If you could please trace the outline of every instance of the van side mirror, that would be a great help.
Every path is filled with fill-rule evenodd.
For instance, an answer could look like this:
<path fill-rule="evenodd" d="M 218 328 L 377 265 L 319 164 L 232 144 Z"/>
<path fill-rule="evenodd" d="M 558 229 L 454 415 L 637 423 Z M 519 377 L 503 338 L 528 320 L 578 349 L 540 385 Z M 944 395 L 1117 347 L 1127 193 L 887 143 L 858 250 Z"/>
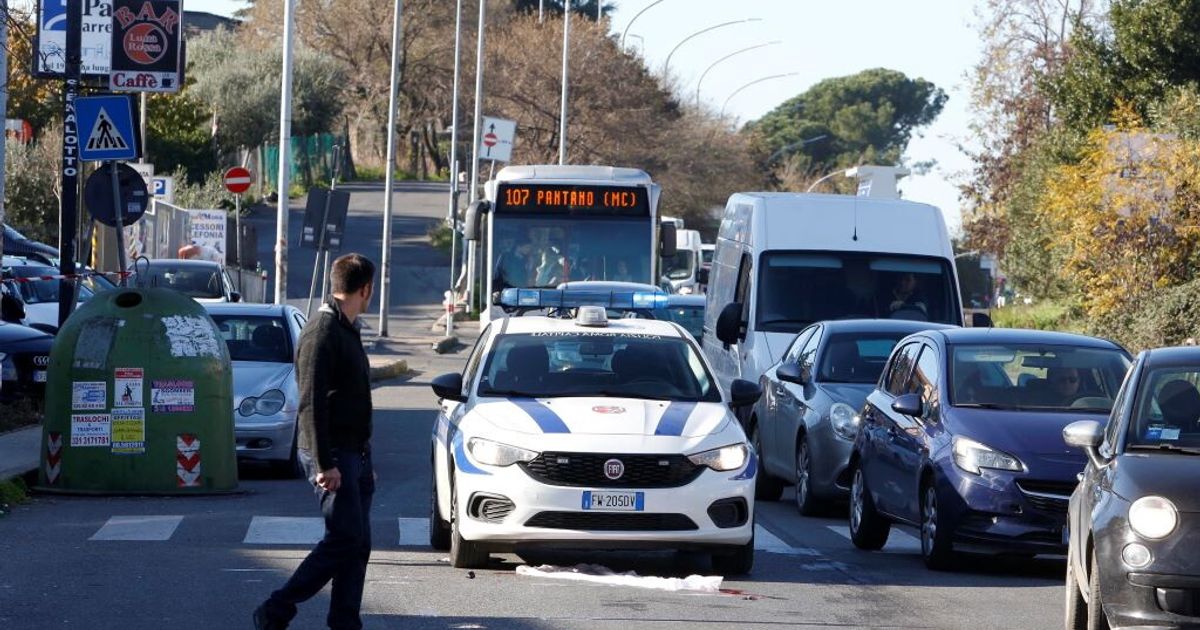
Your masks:
<path fill-rule="evenodd" d="M 1106 463 L 1100 455 L 1098 449 L 1103 441 L 1103 428 L 1098 422 L 1089 420 L 1072 422 L 1063 429 L 1063 440 L 1069 446 L 1083 449 L 1093 464 L 1099 467 Z"/>
<path fill-rule="evenodd" d="M 924 406 L 920 395 L 914 393 L 900 395 L 894 399 L 891 406 L 894 412 L 904 415 L 916 417 L 922 415 Z"/>
<path fill-rule="evenodd" d="M 782 363 L 776 370 L 776 374 L 781 381 L 788 382 L 803 386 L 807 384 L 810 379 L 810 375 L 807 370 L 801 368 L 799 364 L 795 363 Z"/>
<path fill-rule="evenodd" d="M 465 402 L 467 397 L 462 394 L 463 378 L 461 373 L 447 373 L 435 377 L 431 382 L 431 387 L 438 398 L 460 402 Z"/>
<path fill-rule="evenodd" d="M 976 312 L 972 314 L 971 326 L 978 328 L 990 328 L 994 326 L 993 321 L 989 314 Z"/>
<path fill-rule="evenodd" d="M 756 403 L 762 395 L 762 391 L 758 384 L 742 379 L 736 379 L 732 381 L 730 389 L 731 397 L 731 407 L 736 408 L 750 406 Z"/>
<path fill-rule="evenodd" d="M 743 323 L 741 318 L 743 308 L 741 304 L 734 302 L 726 305 L 720 313 L 716 323 L 716 335 L 719 340 L 726 345 L 732 345 L 738 343 L 743 337 L 742 329 Z"/>
<path fill-rule="evenodd" d="M 709 284 L 710 273 L 710 269 L 702 268 L 697 271 L 697 282 L 702 285 L 706 285 Z"/>
<path fill-rule="evenodd" d="M 470 204 L 465 214 L 463 230 L 464 238 L 470 241 L 477 241 L 482 240 L 482 226 L 484 215 L 491 211 L 491 203 L 486 200 L 478 200 Z"/>
<path fill-rule="evenodd" d="M 677 233 L 676 224 L 672 222 L 660 222 L 660 256 L 664 258 L 669 258 L 675 256 L 677 252 Z"/>

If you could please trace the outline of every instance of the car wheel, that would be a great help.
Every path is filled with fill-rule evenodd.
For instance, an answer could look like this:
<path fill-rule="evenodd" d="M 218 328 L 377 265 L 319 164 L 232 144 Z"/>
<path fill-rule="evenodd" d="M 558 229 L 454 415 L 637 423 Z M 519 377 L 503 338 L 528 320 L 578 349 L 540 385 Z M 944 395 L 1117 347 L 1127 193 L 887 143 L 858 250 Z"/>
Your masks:
<path fill-rule="evenodd" d="M 851 497 L 849 515 L 849 522 L 852 543 L 859 549 L 875 551 L 884 547 L 890 534 L 891 524 L 887 518 L 877 512 L 866 485 L 864 474 L 860 466 L 855 466 L 851 488 Z"/>
<path fill-rule="evenodd" d="M 451 492 L 451 531 L 449 553 L 450 563 L 455 568 L 485 568 L 490 560 L 490 555 L 479 549 L 477 544 L 463 538 L 459 526 L 460 516 L 457 489 L 452 481 Z"/>
<path fill-rule="evenodd" d="M 1109 630 L 1110 625 L 1104 611 L 1100 586 L 1100 573 L 1097 559 L 1093 551 L 1090 559 L 1089 582 L 1089 597 L 1090 603 L 1087 608 L 1086 625 L 1087 630 Z"/>
<path fill-rule="evenodd" d="M 1068 547 L 1065 592 L 1065 630 L 1087 630 L 1088 616 L 1088 606 L 1083 597 L 1073 569 L 1074 563 L 1073 552 L 1070 546 Z"/>
<path fill-rule="evenodd" d="M 796 474 L 797 482 L 795 486 L 796 495 L 795 500 L 797 508 L 801 515 L 808 516 L 816 516 L 822 514 L 827 507 L 827 503 L 813 494 L 811 478 L 811 457 L 807 437 L 803 437 L 797 447 L 796 458 Z"/>
<path fill-rule="evenodd" d="M 756 477 L 755 490 L 755 499 L 762 501 L 778 501 L 782 494 L 783 482 L 766 472 L 759 427 L 756 421 L 751 429 L 751 441 L 760 461 L 760 466 Z"/>
<path fill-rule="evenodd" d="M 750 541 L 744 545 L 732 546 L 728 549 L 712 553 L 711 562 L 714 572 L 724 575 L 745 575 L 750 573 L 753 567 L 755 551 L 753 534 Z"/>
<path fill-rule="evenodd" d="M 449 522 L 441 518 L 439 511 L 439 498 L 437 484 L 437 470 L 431 470 L 431 498 L 429 524 L 429 530 L 430 536 L 429 541 L 432 548 L 439 551 L 448 551 L 451 546 L 451 526 Z"/>
<path fill-rule="evenodd" d="M 922 500 L 920 536 L 922 555 L 927 567 L 934 570 L 946 570 L 952 567 L 954 556 L 951 540 L 952 531 L 947 522 L 945 516 L 939 509 L 936 487 L 931 483 L 927 483 L 922 490 Z"/>

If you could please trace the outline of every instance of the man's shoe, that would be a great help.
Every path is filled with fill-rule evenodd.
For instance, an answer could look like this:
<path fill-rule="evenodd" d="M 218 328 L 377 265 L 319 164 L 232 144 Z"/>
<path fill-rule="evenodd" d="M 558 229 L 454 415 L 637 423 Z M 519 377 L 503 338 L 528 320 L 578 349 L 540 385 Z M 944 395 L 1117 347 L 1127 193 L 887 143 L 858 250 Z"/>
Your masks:
<path fill-rule="evenodd" d="M 264 603 L 254 610 L 253 615 L 254 626 L 256 630 L 286 630 L 288 624 L 279 622 L 271 619 L 266 610 Z"/>

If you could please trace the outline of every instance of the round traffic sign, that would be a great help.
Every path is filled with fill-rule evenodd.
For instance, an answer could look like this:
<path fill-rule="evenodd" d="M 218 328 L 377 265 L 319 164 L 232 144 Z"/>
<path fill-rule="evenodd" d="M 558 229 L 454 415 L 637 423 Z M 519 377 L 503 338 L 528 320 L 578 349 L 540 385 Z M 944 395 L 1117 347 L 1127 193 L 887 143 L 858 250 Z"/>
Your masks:
<path fill-rule="evenodd" d="M 225 186 L 229 192 L 236 194 L 244 193 L 250 188 L 252 181 L 251 174 L 249 170 L 242 167 L 232 167 L 225 172 L 224 179 Z"/>
<path fill-rule="evenodd" d="M 84 192 L 84 201 L 87 208 L 96 220 L 110 227 L 115 227 L 117 222 L 112 183 L 111 166 L 106 165 L 91 174 L 85 183 Z M 150 198 L 145 181 L 137 171 L 123 163 L 118 163 L 118 183 L 123 225 L 128 226 L 135 223 L 142 217 L 149 205 Z"/>
<path fill-rule="evenodd" d="M 485 146 L 489 147 L 495 146 L 498 142 L 498 136 L 493 133 L 488 133 L 483 136 L 483 142 Z"/>

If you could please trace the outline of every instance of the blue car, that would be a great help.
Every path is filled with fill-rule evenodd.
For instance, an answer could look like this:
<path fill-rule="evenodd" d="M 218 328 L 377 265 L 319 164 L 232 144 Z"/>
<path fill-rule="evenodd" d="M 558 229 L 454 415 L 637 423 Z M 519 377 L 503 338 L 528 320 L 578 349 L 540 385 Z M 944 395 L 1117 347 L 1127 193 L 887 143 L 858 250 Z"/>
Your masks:
<path fill-rule="evenodd" d="M 1063 444 L 1061 431 L 1071 422 L 1083 419 L 1105 422 L 1131 361 L 1127 352 L 1113 342 L 1072 334 L 1006 329 L 942 329 L 913 334 L 897 344 L 875 390 L 868 397 L 851 457 L 850 532 L 856 547 L 875 551 L 886 543 L 892 524 L 919 527 L 923 559 L 931 569 L 952 568 L 958 551 L 1032 555 L 1066 553 L 1066 516 L 1069 498 L 1087 461 L 1084 454 Z"/>

